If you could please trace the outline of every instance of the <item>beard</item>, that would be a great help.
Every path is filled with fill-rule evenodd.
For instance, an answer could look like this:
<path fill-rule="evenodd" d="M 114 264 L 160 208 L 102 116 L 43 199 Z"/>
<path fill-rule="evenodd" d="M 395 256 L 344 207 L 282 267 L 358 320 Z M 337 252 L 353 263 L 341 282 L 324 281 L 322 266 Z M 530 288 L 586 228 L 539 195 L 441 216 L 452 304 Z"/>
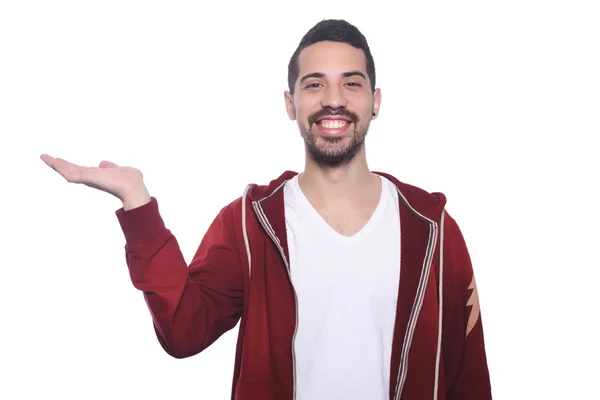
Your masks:
<path fill-rule="evenodd" d="M 334 109 L 327 107 L 322 110 L 308 117 L 309 128 L 307 129 L 299 124 L 301 135 L 305 142 L 305 146 L 311 159 L 318 165 L 322 167 L 334 168 L 338 168 L 348 164 L 355 158 L 362 148 L 367 134 L 369 125 L 364 126 L 360 124 L 360 121 L 357 115 L 342 108 Z M 318 120 L 325 116 L 342 116 L 349 119 L 349 123 L 354 123 L 352 134 L 341 137 L 331 137 L 321 136 L 315 133 L 315 125 Z"/>

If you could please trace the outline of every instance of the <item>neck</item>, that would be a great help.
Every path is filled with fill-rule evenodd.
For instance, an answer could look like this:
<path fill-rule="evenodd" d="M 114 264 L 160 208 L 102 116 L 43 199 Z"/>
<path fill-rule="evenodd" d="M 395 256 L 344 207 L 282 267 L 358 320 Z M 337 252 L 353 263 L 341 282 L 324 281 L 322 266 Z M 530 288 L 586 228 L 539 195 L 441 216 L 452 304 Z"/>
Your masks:
<path fill-rule="evenodd" d="M 318 165 L 307 154 L 305 168 L 298 178 L 300 187 L 307 197 L 313 199 L 322 204 L 336 204 L 338 205 L 352 203 L 365 197 L 373 191 L 369 189 L 378 190 L 380 178 L 371 172 L 367 164 L 364 149 L 362 149 L 351 162 L 343 166 L 335 168 L 330 168 Z"/>

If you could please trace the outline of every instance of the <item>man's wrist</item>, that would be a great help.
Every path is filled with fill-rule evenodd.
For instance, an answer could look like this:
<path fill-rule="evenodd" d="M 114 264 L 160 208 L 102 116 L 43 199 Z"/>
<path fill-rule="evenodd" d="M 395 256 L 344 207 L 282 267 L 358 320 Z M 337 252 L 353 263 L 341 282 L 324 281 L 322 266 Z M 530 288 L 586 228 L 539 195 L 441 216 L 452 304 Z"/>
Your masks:
<path fill-rule="evenodd" d="M 151 197 L 148 191 L 145 186 L 134 190 L 129 193 L 122 199 L 123 204 L 123 208 L 125 212 L 126 211 L 143 206 L 151 201 Z"/>

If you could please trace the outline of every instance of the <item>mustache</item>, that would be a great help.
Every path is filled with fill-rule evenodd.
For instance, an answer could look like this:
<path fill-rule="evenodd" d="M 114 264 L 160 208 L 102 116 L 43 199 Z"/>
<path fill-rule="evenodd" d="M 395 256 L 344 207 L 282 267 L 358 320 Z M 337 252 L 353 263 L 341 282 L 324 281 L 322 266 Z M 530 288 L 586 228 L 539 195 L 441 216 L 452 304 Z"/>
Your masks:
<path fill-rule="evenodd" d="M 341 116 L 346 118 L 355 123 L 359 121 L 358 116 L 354 113 L 345 109 L 346 108 L 342 107 L 335 109 L 331 107 L 326 107 L 321 110 L 309 116 L 308 120 L 310 127 L 320 119 L 326 116 Z"/>

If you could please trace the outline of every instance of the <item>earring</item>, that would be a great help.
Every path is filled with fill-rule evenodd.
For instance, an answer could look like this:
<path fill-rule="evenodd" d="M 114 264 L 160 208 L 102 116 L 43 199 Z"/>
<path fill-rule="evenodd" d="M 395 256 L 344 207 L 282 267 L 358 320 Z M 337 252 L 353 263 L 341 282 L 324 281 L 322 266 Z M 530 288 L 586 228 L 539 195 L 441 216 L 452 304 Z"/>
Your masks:
<path fill-rule="evenodd" d="M 374 118 L 376 115 L 376 113 L 373 112 L 372 115 Z"/>

